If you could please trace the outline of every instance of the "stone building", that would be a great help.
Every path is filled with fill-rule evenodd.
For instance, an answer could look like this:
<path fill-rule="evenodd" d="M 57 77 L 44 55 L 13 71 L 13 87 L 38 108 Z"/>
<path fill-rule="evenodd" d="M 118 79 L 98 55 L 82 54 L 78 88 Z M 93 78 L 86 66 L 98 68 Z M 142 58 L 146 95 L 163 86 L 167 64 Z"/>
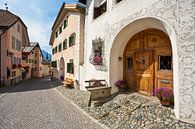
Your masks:
<path fill-rule="evenodd" d="M 84 6 L 80 4 L 65 4 L 65 2 L 62 6 L 52 27 L 52 31 L 50 39 L 50 44 L 52 47 L 52 65 L 53 69 L 52 69 L 54 77 L 58 79 L 62 80 L 68 77 L 69 78 L 73 78 L 73 80 L 80 80 L 80 70 L 84 61 L 84 28 L 85 6 Z"/>
<path fill-rule="evenodd" d="M 22 69 L 23 67 L 22 72 L 22 77 L 23 81 L 25 79 L 31 79 L 29 78 L 33 77 L 33 70 L 35 67 L 35 60 L 34 62 L 35 57 L 34 46 L 27 46 L 29 47 L 24 47 L 22 51 Z"/>
<path fill-rule="evenodd" d="M 195 0 L 149 0 L 145 1 L 141 0 L 86 0 L 86 8 L 85 27 L 84 62 L 81 74 L 82 78 L 80 79 L 81 89 L 85 89 L 85 80 L 96 79 L 106 79 L 107 83 L 112 87 L 112 93 L 117 92 L 117 88 L 114 85 L 116 81 L 120 79 L 127 80 L 129 85 L 132 90 L 148 95 L 152 93 L 155 88 L 166 87 L 173 89 L 174 93 L 174 110 L 177 118 L 186 121 L 195 122 L 195 65 Z M 101 58 L 98 62 L 97 57 Z"/>
<path fill-rule="evenodd" d="M 23 22 L 19 17 L 7 10 L 4 10 L 0 9 L 0 50 L 0 61 L 1 69 L 0 73 L 1 85 L 9 85 L 17 83 L 22 79 L 22 69 L 21 65 L 22 55 L 22 46 L 27 46 L 30 44 L 28 34 L 26 25 Z"/>
<path fill-rule="evenodd" d="M 42 65 L 43 58 L 40 46 L 38 42 L 32 42 L 31 41 L 30 46 L 33 47 L 34 53 L 34 68 L 32 69 L 32 73 L 33 77 L 42 77 L 43 73 L 42 75 L 43 63 Z"/>

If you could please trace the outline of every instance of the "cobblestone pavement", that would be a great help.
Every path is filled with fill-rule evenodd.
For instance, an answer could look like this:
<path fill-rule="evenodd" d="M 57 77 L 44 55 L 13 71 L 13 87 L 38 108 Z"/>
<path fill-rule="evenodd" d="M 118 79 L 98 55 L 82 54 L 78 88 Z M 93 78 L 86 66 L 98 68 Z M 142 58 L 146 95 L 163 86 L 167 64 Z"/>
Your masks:
<path fill-rule="evenodd" d="M 46 79 L 36 79 L 23 82 L 15 87 L 7 91 L 2 92 L 0 88 L 1 93 L 0 102 L 0 129 L 100 129 L 101 127 L 84 114 L 74 106 L 70 102 L 65 99 L 50 86 L 50 80 Z"/>
<path fill-rule="evenodd" d="M 162 106 L 161 105 L 160 103 L 156 98 L 152 97 L 148 97 L 138 94 L 139 93 L 120 94 L 115 97 L 111 100 L 101 106 L 97 107 L 87 107 L 87 103 L 84 101 L 88 101 L 89 96 L 88 92 L 84 93 L 84 91 L 80 91 L 73 89 L 68 89 L 60 86 L 56 88 L 65 96 L 71 100 L 76 104 L 79 106 L 93 117 L 103 124 L 111 128 L 112 129 L 195 129 L 195 126 L 178 120 L 176 120 L 173 109 Z"/>

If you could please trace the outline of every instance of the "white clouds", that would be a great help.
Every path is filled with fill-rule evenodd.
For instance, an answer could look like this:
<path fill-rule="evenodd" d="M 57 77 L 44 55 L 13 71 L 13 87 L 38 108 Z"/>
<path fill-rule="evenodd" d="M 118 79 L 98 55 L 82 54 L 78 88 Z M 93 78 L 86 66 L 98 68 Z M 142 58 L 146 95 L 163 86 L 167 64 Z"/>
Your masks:
<path fill-rule="evenodd" d="M 30 36 L 30 41 L 37 42 L 39 42 L 42 49 L 44 49 L 49 52 L 50 52 L 49 39 L 50 37 L 51 27 L 57 14 L 57 13 L 59 10 L 63 0 L 56 0 L 58 1 L 52 0 L 0 0 L 0 8 L 5 8 L 4 5 L 4 3 L 8 3 L 9 10 L 20 17 L 24 22 L 28 28 L 29 38 Z"/>

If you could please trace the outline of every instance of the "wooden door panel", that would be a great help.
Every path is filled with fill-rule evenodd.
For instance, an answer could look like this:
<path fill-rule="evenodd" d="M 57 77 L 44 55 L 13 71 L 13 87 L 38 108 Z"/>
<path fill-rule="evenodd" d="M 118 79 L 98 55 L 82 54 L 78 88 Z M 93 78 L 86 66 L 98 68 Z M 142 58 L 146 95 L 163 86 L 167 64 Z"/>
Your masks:
<path fill-rule="evenodd" d="M 135 55 L 136 61 L 136 73 L 135 71 L 136 75 L 136 84 L 137 88 L 140 93 L 149 94 L 150 94 L 151 90 L 149 89 L 153 89 L 153 64 L 152 51 L 143 51 L 135 54 L 136 56 Z"/>
<path fill-rule="evenodd" d="M 132 90 L 136 90 L 135 87 L 135 80 L 134 76 L 135 78 L 134 73 L 134 60 L 133 55 L 126 55 L 124 59 L 124 77 L 125 79 L 128 83 L 130 89 Z"/>

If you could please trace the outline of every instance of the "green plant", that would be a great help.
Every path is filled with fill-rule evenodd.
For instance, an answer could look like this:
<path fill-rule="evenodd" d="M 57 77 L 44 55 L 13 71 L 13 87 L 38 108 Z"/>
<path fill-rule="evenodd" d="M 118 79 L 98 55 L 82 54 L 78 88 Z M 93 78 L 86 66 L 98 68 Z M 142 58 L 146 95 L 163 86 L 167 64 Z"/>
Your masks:
<path fill-rule="evenodd" d="M 129 89 L 127 81 L 123 80 L 119 80 L 115 82 L 115 86 L 120 90 L 118 91 L 127 91 Z"/>
<path fill-rule="evenodd" d="M 169 103 L 173 105 L 174 103 L 174 95 L 172 90 L 170 89 L 165 88 L 167 87 L 163 87 L 155 89 L 153 95 L 158 97 L 161 101 L 166 101 L 171 102 Z"/>

